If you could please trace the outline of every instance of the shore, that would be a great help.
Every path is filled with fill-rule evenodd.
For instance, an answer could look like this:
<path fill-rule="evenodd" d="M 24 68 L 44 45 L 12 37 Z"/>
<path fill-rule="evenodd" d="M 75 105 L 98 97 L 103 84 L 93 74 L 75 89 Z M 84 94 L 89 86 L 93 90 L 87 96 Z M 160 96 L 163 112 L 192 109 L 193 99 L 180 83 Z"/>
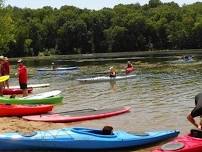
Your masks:
<path fill-rule="evenodd" d="M 44 130 L 55 129 L 60 128 L 67 127 L 67 125 L 63 123 L 54 123 L 40 122 L 28 121 L 21 119 L 23 118 L 15 117 L 4 117 L 0 118 L 0 133 L 11 132 L 20 132 L 24 133 L 29 132 L 40 130 Z"/>

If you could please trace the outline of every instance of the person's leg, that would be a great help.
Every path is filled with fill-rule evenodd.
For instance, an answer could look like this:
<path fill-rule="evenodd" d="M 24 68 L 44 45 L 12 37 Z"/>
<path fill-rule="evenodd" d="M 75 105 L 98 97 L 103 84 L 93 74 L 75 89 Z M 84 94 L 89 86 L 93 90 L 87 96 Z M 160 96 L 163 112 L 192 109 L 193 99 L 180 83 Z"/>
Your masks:
<path fill-rule="evenodd" d="M 3 83 L 0 83 L 0 96 L 3 96 Z"/>
<path fill-rule="evenodd" d="M 27 89 L 23 89 L 23 97 L 28 96 L 28 90 Z"/>
<path fill-rule="evenodd" d="M 5 85 L 8 89 L 9 88 L 9 84 L 8 80 L 6 82 L 5 80 Z"/>
<path fill-rule="evenodd" d="M 24 84 L 20 83 L 20 88 L 22 89 L 23 97 L 28 96 L 27 84 Z"/>

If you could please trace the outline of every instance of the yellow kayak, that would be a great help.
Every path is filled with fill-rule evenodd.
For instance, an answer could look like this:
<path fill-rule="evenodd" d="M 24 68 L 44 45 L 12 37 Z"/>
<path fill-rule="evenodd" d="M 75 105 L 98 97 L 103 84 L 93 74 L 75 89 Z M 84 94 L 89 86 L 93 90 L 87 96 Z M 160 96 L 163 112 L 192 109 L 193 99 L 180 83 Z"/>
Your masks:
<path fill-rule="evenodd" d="M 6 76 L 0 76 L 0 82 L 3 82 L 9 79 L 9 75 L 4 75 Z"/>

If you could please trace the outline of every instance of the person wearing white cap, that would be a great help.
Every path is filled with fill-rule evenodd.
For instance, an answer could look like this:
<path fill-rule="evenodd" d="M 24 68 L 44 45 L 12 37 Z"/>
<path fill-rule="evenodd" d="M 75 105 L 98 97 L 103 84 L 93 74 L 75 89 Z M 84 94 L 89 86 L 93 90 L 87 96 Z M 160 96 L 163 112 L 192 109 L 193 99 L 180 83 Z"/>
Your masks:
<path fill-rule="evenodd" d="M 23 90 L 23 97 L 28 96 L 27 84 L 28 80 L 28 74 L 26 66 L 23 64 L 23 60 L 22 59 L 18 59 L 17 64 L 18 62 L 18 71 L 17 76 L 18 74 L 20 88 Z"/>
<path fill-rule="evenodd" d="M 135 69 L 130 61 L 128 61 L 127 64 L 126 71 L 125 69 L 126 74 L 128 74 L 134 71 Z"/>
<path fill-rule="evenodd" d="M 56 66 L 54 62 L 50 63 L 52 64 L 52 68 L 51 66 L 52 70 L 54 70 L 56 69 Z"/>
<path fill-rule="evenodd" d="M 116 77 L 116 71 L 114 67 L 112 67 L 114 66 L 110 67 L 109 71 L 110 69 L 109 73 L 109 76 L 112 77 Z"/>

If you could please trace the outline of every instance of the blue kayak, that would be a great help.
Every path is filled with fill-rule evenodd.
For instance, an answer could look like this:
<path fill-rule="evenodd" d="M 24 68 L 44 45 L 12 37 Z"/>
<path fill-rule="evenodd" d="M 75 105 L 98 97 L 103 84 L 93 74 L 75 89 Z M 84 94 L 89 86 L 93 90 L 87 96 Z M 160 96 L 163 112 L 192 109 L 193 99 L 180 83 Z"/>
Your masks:
<path fill-rule="evenodd" d="M 58 149 L 62 150 L 66 149 L 75 150 L 94 150 L 101 149 L 99 150 L 108 149 L 116 149 L 134 147 L 145 145 L 161 141 L 172 137 L 176 137 L 179 133 L 179 131 L 172 130 L 168 131 L 157 131 L 141 133 L 130 133 L 123 131 L 114 131 L 108 135 L 104 135 L 102 130 L 91 129 L 87 128 L 62 128 L 62 129 L 42 131 L 38 131 L 30 133 L 23 134 L 17 133 L 10 133 L 0 134 L 0 150 L 54 150 Z"/>

